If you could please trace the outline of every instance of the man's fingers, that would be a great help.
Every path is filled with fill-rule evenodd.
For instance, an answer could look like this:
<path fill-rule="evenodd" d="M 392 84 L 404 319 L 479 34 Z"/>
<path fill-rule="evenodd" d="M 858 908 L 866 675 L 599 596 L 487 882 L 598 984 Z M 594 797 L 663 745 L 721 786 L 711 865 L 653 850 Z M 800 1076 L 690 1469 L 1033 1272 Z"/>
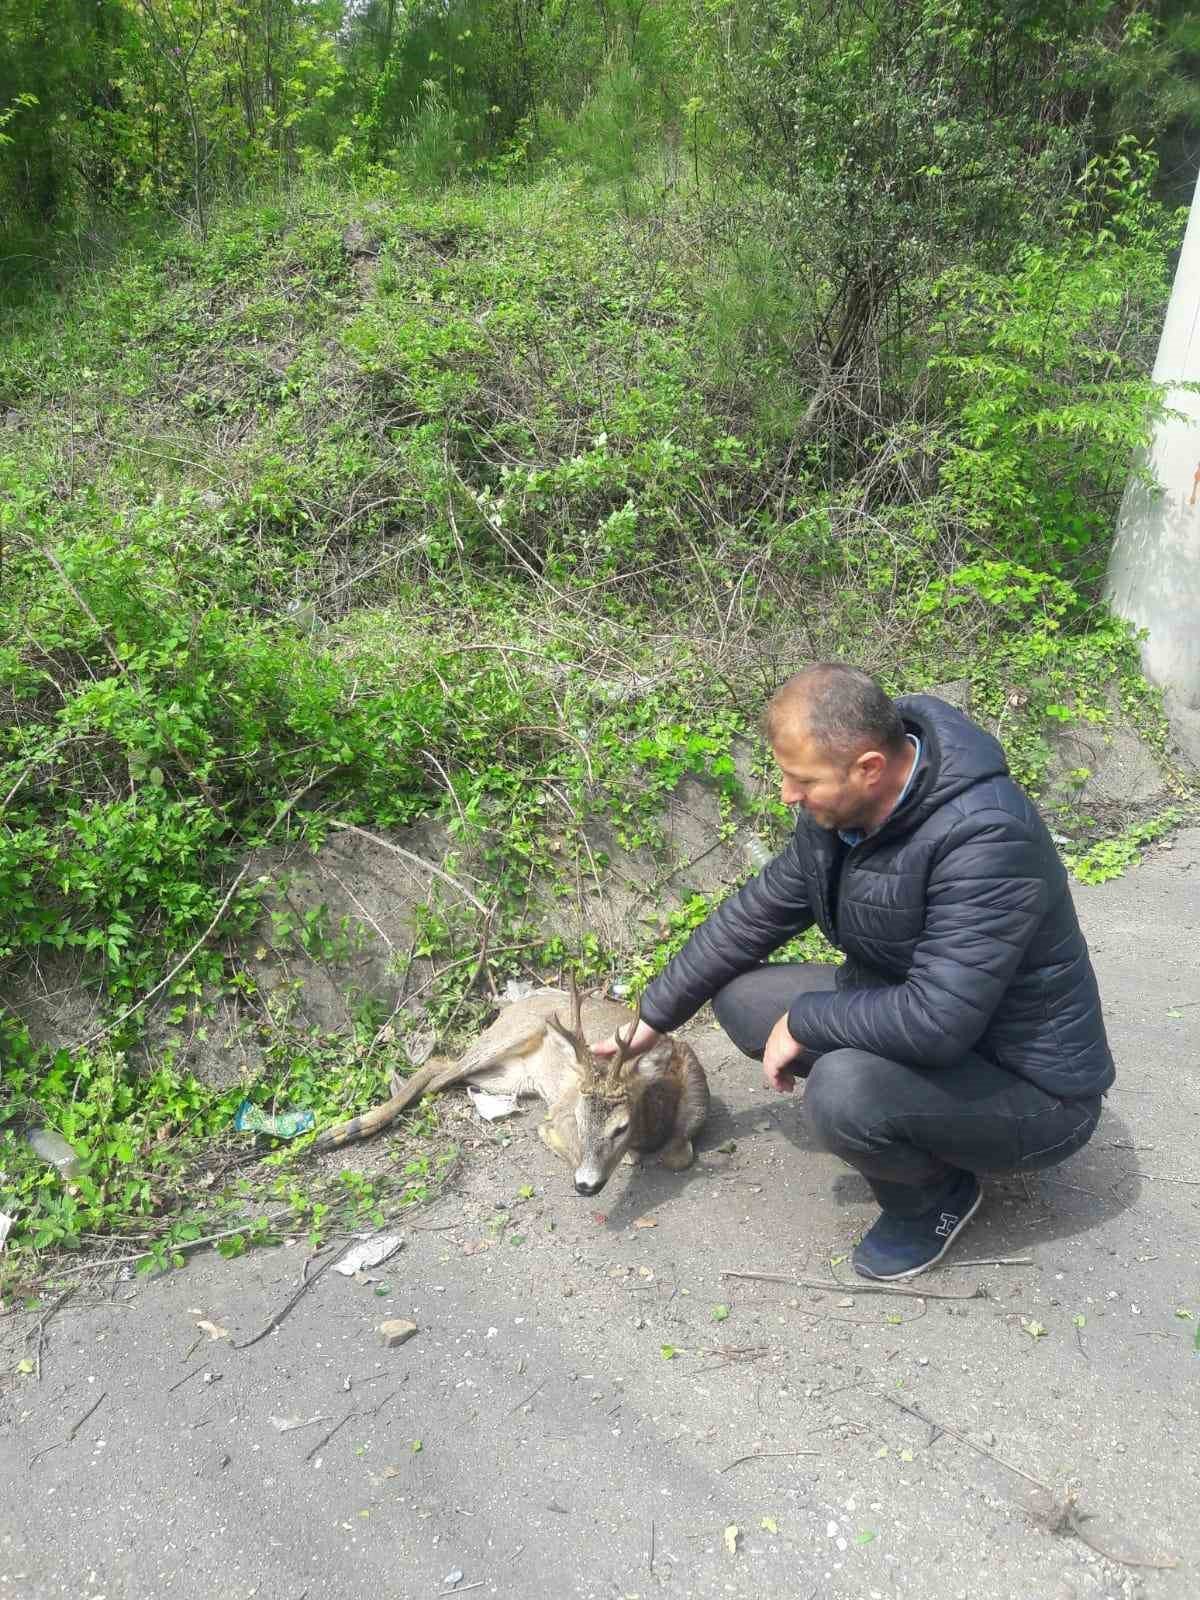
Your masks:
<path fill-rule="evenodd" d="M 632 1041 L 625 1045 L 626 1054 L 630 1056 L 638 1056 L 653 1046 L 663 1035 L 646 1023 L 641 1021 L 635 1030 Z M 617 1049 L 617 1039 L 611 1036 L 590 1047 L 593 1055 L 601 1059 L 613 1056 Z"/>

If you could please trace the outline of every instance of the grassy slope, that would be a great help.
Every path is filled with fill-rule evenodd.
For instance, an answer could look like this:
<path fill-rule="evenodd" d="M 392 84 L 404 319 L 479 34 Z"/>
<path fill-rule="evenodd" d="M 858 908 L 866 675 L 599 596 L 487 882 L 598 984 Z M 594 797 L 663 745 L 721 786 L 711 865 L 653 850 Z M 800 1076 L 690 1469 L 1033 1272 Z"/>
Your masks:
<path fill-rule="evenodd" d="M 431 814 L 447 818 L 491 875 L 499 932 L 515 943 L 537 925 L 528 885 L 568 881 L 584 864 L 575 828 L 564 860 L 547 851 L 548 829 L 601 811 L 624 844 L 653 843 L 659 801 L 685 771 L 705 772 L 739 806 L 728 751 L 778 677 L 805 655 L 846 653 L 877 669 L 898 689 L 970 675 L 981 709 L 999 709 L 1021 685 L 1026 711 L 1007 724 L 1016 770 L 1032 778 L 1044 753 L 1038 710 L 1049 700 L 1089 695 L 1124 658 L 1110 635 L 1061 655 L 1030 601 L 1027 647 L 986 614 L 971 627 L 920 605 L 939 573 L 921 540 L 840 541 L 786 448 L 752 422 L 752 370 L 737 389 L 715 390 L 701 287 L 651 227 L 621 227 L 570 180 L 424 200 L 310 192 L 224 216 L 205 245 L 176 236 L 100 275 L 70 305 L 32 313 L 0 352 L 0 499 L 6 547 L 0 674 L 7 727 L 0 790 L 9 796 L 0 877 L 6 909 L 0 956 L 18 967 L 56 950 L 75 955 L 114 1016 L 142 998 L 206 930 L 249 847 L 299 831 L 316 840 L 328 815 L 381 829 Z M 235 1097 L 209 1094 L 165 1061 L 153 1076 L 132 1072 L 122 1051 L 137 1038 L 136 1014 L 95 1051 L 46 1065 L 9 1029 L 13 1111 L 35 1103 L 88 1153 L 90 1167 L 72 1198 L 11 1139 L 0 1142 L 0 1205 L 40 1222 L 44 1245 L 155 1211 L 168 1202 L 191 1139 L 225 1126 Z M 257 1098 L 304 1096 L 324 1117 L 371 1100 L 403 1055 L 370 1055 L 346 1085 L 344 1050 L 279 1036 Z M 232 952 L 258 912 L 249 881 L 232 896 L 218 932 L 171 981 L 176 998 L 247 982 Z M 434 1021 L 454 1013 L 469 966 L 436 998 Z"/>

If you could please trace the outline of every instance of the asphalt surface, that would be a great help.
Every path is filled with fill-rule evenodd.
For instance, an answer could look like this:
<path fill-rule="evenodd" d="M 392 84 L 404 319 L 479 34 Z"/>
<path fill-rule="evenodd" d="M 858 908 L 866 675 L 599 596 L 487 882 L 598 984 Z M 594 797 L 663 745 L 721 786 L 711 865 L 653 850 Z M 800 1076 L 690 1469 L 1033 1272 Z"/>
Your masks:
<path fill-rule="evenodd" d="M 151 1282 L 101 1280 L 66 1304 L 44 1331 L 40 1380 L 15 1369 L 36 1343 L 26 1314 L 0 1319 L 0 1599 L 351 1600 L 471 1593 L 481 1597 L 793 1597 L 797 1600 L 1097 1600 L 1104 1595 L 1185 1600 L 1200 1593 L 1200 1534 L 1195 1481 L 1200 1395 L 1200 1173 L 1192 1157 L 1200 1100 L 1200 829 L 1181 834 L 1121 881 L 1076 893 L 1100 976 L 1120 1076 L 1092 1145 L 1052 1173 L 987 1184 L 984 1210 L 919 1297 L 853 1294 L 845 1253 L 874 1214 L 862 1181 L 810 1146 L 801 1100 L 770 1097 L 713 1028 L 692 1029 L 716 1098 L 697 1164 L 686 1175 L 622 1168 L 599 1198 L 583 1201 L 534 1134 L 535 1113 L 488 1130 L 457 1109 L 458 1132 L 475 1145 L 452 1195 L 404 1224 L 405 1248 L 366 1283 L 325 1271 L 272 1333 L 242 1350 L 299 1288 L 309 1248 L 301 1242 L 226 1262 L 208 1253 Z M 407 1344 L 386 1349 L 377 1328 L 387 1318 L 411 1318 L 420 1330 Z M 728 1271 L 821 1279 L 820 1288 L 721 1275 Z M 1032 1265 L 955 1265 L 993 1256 L 1032 1257 Z"/>

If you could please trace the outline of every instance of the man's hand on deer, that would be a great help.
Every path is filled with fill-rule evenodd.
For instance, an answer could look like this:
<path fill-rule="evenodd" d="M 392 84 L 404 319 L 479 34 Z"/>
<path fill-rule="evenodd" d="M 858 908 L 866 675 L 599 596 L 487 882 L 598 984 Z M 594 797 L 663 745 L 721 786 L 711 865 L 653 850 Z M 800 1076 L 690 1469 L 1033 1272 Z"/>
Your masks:
<path fill-rule="evenodd" d="M 633 1034 L 632 1040 L 624 1045 L 624 1053 L 627 1059 L 631 1059 L 642 1054 L 658 1042 L 664 1035 L 644 1021 L 639 1020 Z M 592 1054 L 598 1058 L 610 1058 L 617 1052 L 617 1040 L 615 1034 L 592 1046 Z"/>
<path fill-rule="evenodd" d="M 788 1027 L 788 1018 L 786 1012 L 774 1026 L 764 1048 L 762 1068 L 764 1086 L 782 1093 L 794 1091 L 796 1070 L 794 1064 L 804 1053 L 804 1047 L 793 1038 Z"/>

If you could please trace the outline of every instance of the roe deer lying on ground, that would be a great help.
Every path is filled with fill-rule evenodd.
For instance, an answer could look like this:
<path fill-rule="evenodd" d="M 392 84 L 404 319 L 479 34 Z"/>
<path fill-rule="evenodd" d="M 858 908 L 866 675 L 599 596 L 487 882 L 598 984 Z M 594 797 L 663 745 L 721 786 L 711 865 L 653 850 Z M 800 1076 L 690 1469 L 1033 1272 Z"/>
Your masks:
<path fill-rule="evenodd" d="M 574 989 L 569 1030 L 556 1014 L 566 997 L 561 990 L 542 990 L 508 1006 L 457 1062 L 431 1061 L 412 1075 L 386 1104 L 323 1133 L 312 1147 L 319 1153 L 368 1136 L 389 1125 L 401 1111 L 424 1096 L 467 1080 L 492 1092 L 539 1096 L 550 1109 L 538 1132 L 544 1143 L 573 1167 L 576 1192 L 586 1195 L 598 1194 L 625 1153 L 657 1153 L 664 1165 L 679 1171 L 693 1162 L 692 1137 L 705 1121 L 710 1095 L 704 1072 L 692 1048 L 667 1036 L 634 1060 L 627 1060 L 620 1038 L 631 1038 L 635 1024 L 624 1007 L 605 999 L 582 999 Z M 588 1046 L 616 1034 L 619 1046 L 614 1057 L 597 1059 Z"/>

